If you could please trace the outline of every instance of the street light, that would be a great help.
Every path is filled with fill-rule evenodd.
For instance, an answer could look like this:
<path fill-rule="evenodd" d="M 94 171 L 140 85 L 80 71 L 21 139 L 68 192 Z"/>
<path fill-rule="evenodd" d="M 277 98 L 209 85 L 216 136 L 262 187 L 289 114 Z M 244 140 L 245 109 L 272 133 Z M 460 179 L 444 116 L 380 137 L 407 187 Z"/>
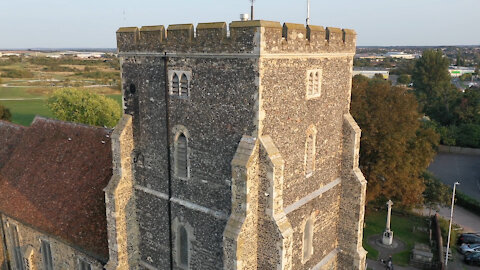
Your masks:
<path fill-rule="evenodd" d="M 445 267 L 447 267 L 448 261 L 449 250 L 450 240 L 451 230 L 452 226 L 453 214 L 454 202 L 456 186 L 460 184 L 459 182 L 455 182 L 453 188 L 452 200 L 451 207 L 451 213 L 450 217 L 449 230 L 447 243 L 447 247 L 445 261 Z"/>

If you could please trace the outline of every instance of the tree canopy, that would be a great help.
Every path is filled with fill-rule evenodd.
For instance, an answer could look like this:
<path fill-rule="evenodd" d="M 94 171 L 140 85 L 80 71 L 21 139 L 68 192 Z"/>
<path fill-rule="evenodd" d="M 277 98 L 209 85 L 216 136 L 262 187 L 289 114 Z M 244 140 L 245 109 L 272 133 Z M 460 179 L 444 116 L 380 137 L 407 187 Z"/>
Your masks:
<path fill-rule="evenodd" d="M 412 75 L 412 79 L 418 100 L 424 111 L 428 116 L 444 125 L 448 125 L 454 123 L 454 118 L 452 112 L 452 108 L 457 100 L 459 92 L 451 83 L 451 77 L 448 71 L 449 63 L 448 57 L 444 57 L 442 50 L 425 50 L 422 55 L 422 56 L 416 63 Z"/>
<path fill-rule="evenodd" d="M 0 105 L 0 120 L 2 120 L 11 121 L 11 117 L 12 117 L 10 110 L 1 104 Z"/>
<path fill-rule="evenodd" d="M 57 118 L 61 120 L 86 124 L 90 125 L 112 127 L 116 125 L 121 116 L 121 107 L 115 100 L 93 93 L 72 88 L 65 88 L 55 91 L 49 98 L 47 104 L 49 108 Z"/>
<path fill-rule="evenodd" d="M 425 186 L 422 174 L 425 170 L 435 155 L 434 147 L 438 144 L 439 137 L 433 130 L 422 125 L 422 116 L 418 111 L 418 104 L 414 95 L 410 93 L 403 87 L 392 87 L 389 82 L 377 79 L 369 79 L 363 76 L 357 76 L 353 77 L 351 112 L 362 130 L 360 153 L 360 167 L 368 181 L 367 194 L 367 200 L 372 201 L 376 199 L 392 199 L 405 206 L 411 206 L 422 203 Z"/>

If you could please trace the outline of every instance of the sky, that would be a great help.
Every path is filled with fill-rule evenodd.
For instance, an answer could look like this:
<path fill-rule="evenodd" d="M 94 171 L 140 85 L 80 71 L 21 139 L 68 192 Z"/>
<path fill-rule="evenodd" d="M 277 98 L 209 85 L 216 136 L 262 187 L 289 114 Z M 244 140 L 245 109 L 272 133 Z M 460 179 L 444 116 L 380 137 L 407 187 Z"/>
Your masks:
<path fill-rule="evenodd" d="M 242 0 L 114 0 L 1 0 L 0 5 L 0 48 L 116 48 L 115 33 L 118 28 L 124 26 L 165 25 L 183 23 L 191 23 L 223 21 L 228 22 L 239 20 L 239 13 L 250 13 L 250 0 Z M 336 0 L 332 1 L 318 0 L 311 0 L 311 16 L 310 24 L 355 29 L 358 35 L 357 46 L 394 46 L 415 45 L 420 46 L 451 45 L 480 45 L 480 0 Z M 305 23 L 307 0 L 255 0 L 255 19 L 270 20 L 282 22 Z"/>

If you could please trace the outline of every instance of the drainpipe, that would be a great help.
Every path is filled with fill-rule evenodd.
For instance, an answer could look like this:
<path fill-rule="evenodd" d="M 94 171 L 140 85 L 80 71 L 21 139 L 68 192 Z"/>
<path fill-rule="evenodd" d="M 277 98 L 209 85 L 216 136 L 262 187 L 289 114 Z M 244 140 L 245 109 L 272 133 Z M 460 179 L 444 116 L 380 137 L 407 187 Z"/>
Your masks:
<path fill-rule="evenodd" d="M 163 57 L 164 61 L 165 95 L 165 101 L 166 125 L 167 155 L 167 159 L 168 191 L 168 200 L 167 204 L 168 214 L 169 240 L 170 262 L 170 269 L 174 270 L 173 269 L 173 245 L 172 232 L 173 234 L 172 225 L 171 200 L 172 196 L 172 192 L 171 183 L 172 179 L 171 174 L 171 168 L 170 133 L 169 108 L 169 89 L 168 84 L 169 86 L 168 73 L 168 57 L 166 51 Z"/>

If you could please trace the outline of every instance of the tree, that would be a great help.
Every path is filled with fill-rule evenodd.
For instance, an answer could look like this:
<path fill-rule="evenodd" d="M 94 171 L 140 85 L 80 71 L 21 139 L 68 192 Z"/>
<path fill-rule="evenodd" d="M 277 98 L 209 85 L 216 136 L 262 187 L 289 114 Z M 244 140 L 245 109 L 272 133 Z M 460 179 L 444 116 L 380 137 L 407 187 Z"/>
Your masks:
<path fill-rule="evenodd" d="M 413 82 L 416 94 L 419 102 L 422 106 L 424 112 L 433 119 L 444 125 L 448 125 L 454 123 L 454 119 L 451 110 L 457 100 L 459 92 L 457 90 L 451 83 L 451 77 L 448 71 L 449 61 L 443 54 L 441 50 L 425 50 L 423 53 L 421 58 L 416 62 L 412 77 Z"/>
<path fill-rule="evenodd" d="M 360 167 L 368 181 L 367 194 L 367 200 L 372 201 L 376 199 L 392 199 L 404 206 L 412 206 L 422 203 L 423 199 L 422 194 L 425 188 L 424 182 L 421 176 L 435 155 L 434 147 L 438 144 L 439 137 L 432 129 L 424 127 L 420 121 L 421 115 L 418 111 L 418 104 L 413 94 L 409 93 L 407 88 L 399 87 L 392 87 L 387 81 L 376 79 L 369 79 L 363 76 L 355 76 L 353 80 L 351 112 L 362 130 L 360 153 Z"/>
<path fill-rule="evenodd" d="M 423 175 L 425 186 L 425 190 L 423 194 L 424 198 L 424 205 L 429 208 L 430 211 L 429 215 L 431 215 L 431 210 L 438 210 L 438 206 L 445 206 L 449 205 L 450 199 L 450 191 L 449 187 L 444 184 L 437 179 L 429 172 L 425 172 Z"/>
<path fill-rule="evenodd" d="M 89 92 L 71 88 L 65 88 L 56 91 L 50 96 L 47 103 L 48 107 L 59 120 L 82 123 L 91 125 L 112 127 L 116 125 L 121 116 L 121 106 L 114 100 L 104 96 Z"/>
<path fill-rule="evenodd" d="M 407 74 L 401 74 L 397 80 L 398 83 L 401 84 L 405 84 L 405 85 L 410 83 L 411 81 L 411 77 Z"/>
<path fill-rule="evenodd" d="M 0 120 L 11 121 L 11 117 L 12 117 L 10 110 L 2 105 L 1 103 L 0 105 Z"/>

